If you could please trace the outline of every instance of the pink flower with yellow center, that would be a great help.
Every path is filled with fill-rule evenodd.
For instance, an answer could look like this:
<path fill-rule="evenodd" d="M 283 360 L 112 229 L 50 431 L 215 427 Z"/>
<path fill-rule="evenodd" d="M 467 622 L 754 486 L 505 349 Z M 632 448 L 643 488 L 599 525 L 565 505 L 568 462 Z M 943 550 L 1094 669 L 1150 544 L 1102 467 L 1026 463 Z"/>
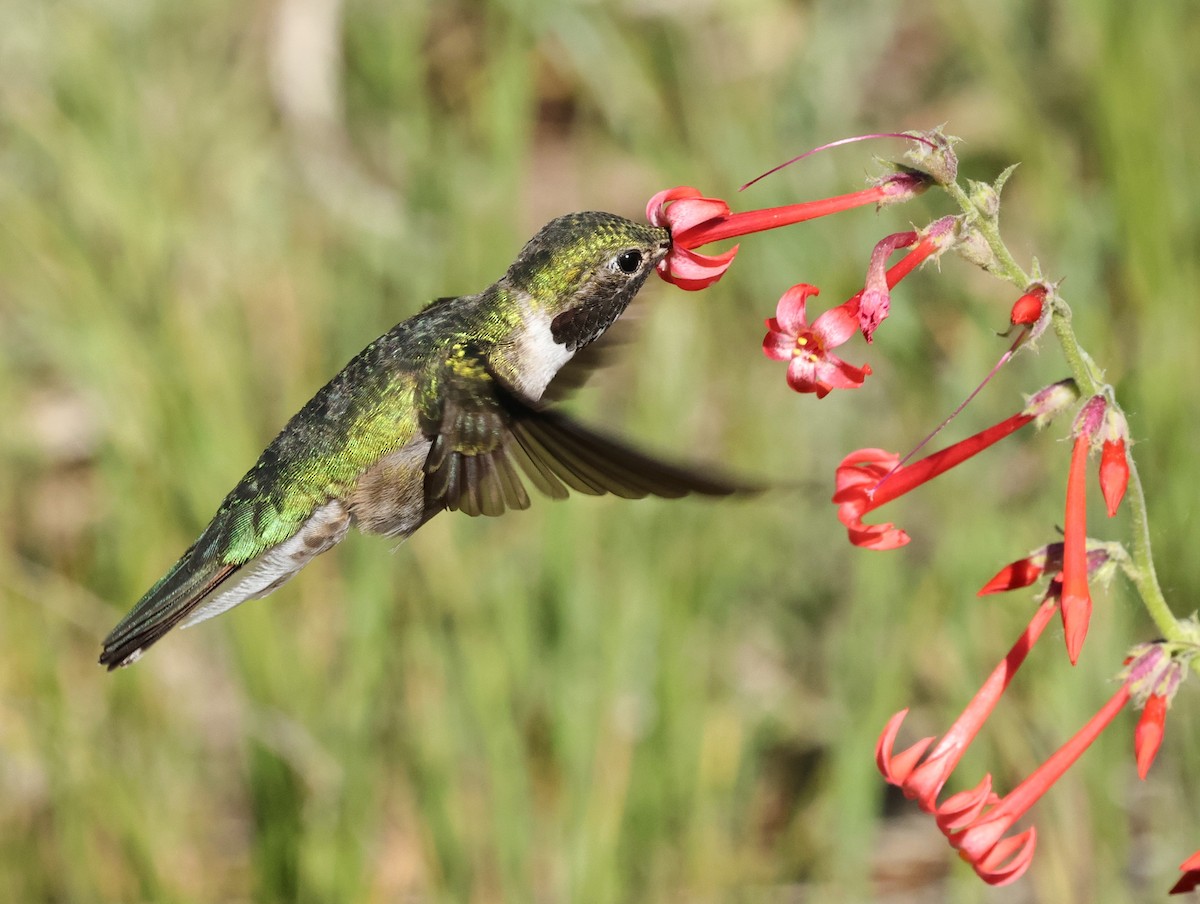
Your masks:
<path fill-rule="evenodd" d="M 798 393 L 814 392 L 820 399 L 836 388 L 858 388 L 871 372 L 870 366 L 854 367 L 833 354 L 830 350 L 844 344 L 860 327 L 855 300 L 822 312 L 811 325 L 807 322 L 806 307 L 807 299 L 820 293 L 816 287 L 802 283 L 791 287 L 779 300 L 775 317 L 766 320 L 768 332 L 763 342 L 763 353 L 771 359 L 788 362 L 787 383 Z"/>

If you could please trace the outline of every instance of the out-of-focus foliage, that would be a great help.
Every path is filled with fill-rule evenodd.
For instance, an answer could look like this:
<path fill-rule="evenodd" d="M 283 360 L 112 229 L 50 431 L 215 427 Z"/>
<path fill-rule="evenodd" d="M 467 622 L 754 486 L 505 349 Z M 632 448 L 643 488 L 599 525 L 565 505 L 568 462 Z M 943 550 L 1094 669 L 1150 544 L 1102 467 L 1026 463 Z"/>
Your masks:
<path fill-rule="evenodd" d="M 546 218 L 592 207 L 636 216 L 655 190 L 684 182 L 748 208 L 854 189 L 872 167 L 864 145 L 808 161 L 735 196 L 735 186 L 794 153 L 846 134 L 947 124 L 960 137 L 963 173 L 982 180 L 1021 160 L 1004 200 L 1009 245 L 1066 282 L 1080 334 L 1123 394 L 1150 503 L 1161 578 L 1179 612 L 1195 609 L 1198 335 L 1200 17 L 1194 4 L 1074 0 L 1019 4 L 474 2 L 61 0 L 0 6 L 0 628 L 0 899 L 15 901 L 692 901 L 957 900 L 1128 901 L 1162 893 L 1199 840 L 1197 694 L 1184 687 L 1149 782 L 1134 777 L 1128 715 L 1035 810 L 1041 845 L 1029 877 L 1007 892 L 989 893 L 909 805 L 887 799 L 871 759 L 874 739 L 890 712 L 910 704 L 912 731 L 941 732 L 1029 617 L 1030 598 L 976 600 L 972 593 L 1002 564 L 1056 537 L 1066 470 L 1065 424 L 1003 445 L 888 512 L 917 538 L 901 552 L 851 550 L 828 502 L 835 462 L 857 446 L 906 449 L 942 418 L 999 356 L 1011 292 L 955 258 L 904 283 L 873 346 L 842 349 L 876 371 L 863 389 L 818 401 L 787 392 L 781 366 L 759 354 L 763 319 L 792 282 L 817 282 L 831 305 L 856 291 L 876 239 L 950 210 L 936 194 L 878 215 L 866 210 L 749 239 L 723 282 L 695 296 L 656 282 L 641 293 L 636 337 L 572 407 L 651 448 L 778 480 L 787 487 L 734 503 L 574 499 L 492 521 L 441 516 L 400 549 L 357 535 L 270 599 L 166 640 L 134 668 L 107 676 L 95 664 L 100 637 L 197 534 L 219 501 L 285 420 L 360 347 L 431 298 L 485 287 Z M 959 772 L 1011 787 L 1106 699 L 1125 647 L 1151 631 L 1119 582 L 1099 596 L 1087 649 L 1074 670 L 1053 641 L 1037 651 Z M 1004 372 L 952 430 L 998 421 L 1064 369 L 1050 340 Z M 1095 506 L 1093 532 L 1125 537 L 1126 522 L 1104 523 Z"/>

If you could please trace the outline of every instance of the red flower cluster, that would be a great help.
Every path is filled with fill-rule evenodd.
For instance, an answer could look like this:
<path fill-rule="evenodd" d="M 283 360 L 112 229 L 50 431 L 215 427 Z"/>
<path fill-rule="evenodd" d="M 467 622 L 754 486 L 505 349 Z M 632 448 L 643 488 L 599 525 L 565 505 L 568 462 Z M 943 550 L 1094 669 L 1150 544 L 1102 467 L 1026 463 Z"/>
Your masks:
<path fill-rule="evenodd" d="M 1036 831 L 1033 827 L 1010 837 L 1008 831 L 1086 750 L 1131 698 L 1143 701 L 1143 713 L 1135 733 L 1135 752 L 1143 778 L 1161 741 L 1167 703 L 1181 680 L 1182 661 L 1168 656 L 1160 644 L 1144 644 L 1129 659 L 1122 686 L 1078 732 L 1005 797 L 994 794 L 990 774 L 971 790 L 960 792 L 939 803 L 937 799 L 946 782 L 1058 608 L 1062 589 L 1061 577 L 1056 575 L 1027 628 L 934 749 L 925 754 L 934 738 L 925 738 L 898 754 L 893 749 L 907 709 L 891 717 L 880 737 L 876 749 L 876 763 L 887 782 L 897 786 L 924 811 L 932 814 L 945 837 L 986 883 L 1002 886 L 1019 878 L 1030 865 L 1036 844 Z"/>
<path fill-rule="evenodd" d="M 1115 516 L 1130 478 L 1129 431 L 1107 388 L 1083 402 L 1072 426 L 1073 440 L 1066 492 L 1062 539 L 1004 567 L 979 591 L 980 595 L 1022 588 L 1048 576 L 1048 585 L 1031 623 L 938 744 L 929 737 L 896 754 L 894 746 L 907 710 L 897 713 L 886 725 L 876 748 L 877 764 L 884 777 L 935 817 L 943 834 L 986 882 L 999 885 L 1014 881 L 1029 867 L 1037 838 L 1033 827 L 1009 836 L 1010 829 L 1081 755 L 1131 699 L 1142 712 L 1133 736 L 1138 773 L 1144 778 L 1160 746 L 1168 707 L 1190 658 L 1198 651 L 1163 642 L 1141 645 L 1130 653 L 1120 688 L 1075 735 L 1005 797 L 994 793 L 990 774 L 974 788 L 938 801 L 946 782 L 1035 643 L 1056 613 L 1061 617 L 1069 660 L 1076 664 L 1087 634 L 1092 606 L 1088 579 L 1107 567 L 1115 554 L 1109 545 L 1087 540 L 1086 464 L 1092 449 L 1100 450 L 1099 483 L 1109 517 Z M 823 398 L 834 390 L 860 388 L 872 371 L 870 365 L 853 366 L 833 352 L 860 331 L 869 344 L 890 310 L 890 290 L 922 263 L 957 245 L 966 258 L 987 267 L 997 262 L 969 207 L 963 217 L 945 216 L 922 229 L 885 236 L 872 250 L 862 291 L 810 319 L 806 304 L 820 289 L 800 282 L 781 295 L 761 346 L 767 358 L 787 363 L 786 381 L 793 390 Z M 738 213 L 722 200 L 705 197 L 694 187 L 677 187 L 656 194 L 647 205 L 648 219 L 671 232 L 672 248 L 657 268 L 663 279 L 687 290 L 701 290 L 720 279 L 736 257 L 738 246 L 714 255 L 696 250 L 708 244 L 869 204 L 883 205 L 909 200 L 933 184 L 955 183 L 957 168 L 951 141 L 936 133 L 904 135 L 917 143 L 919 173 L 905 168 L 862 191 L 816 201 Z M 891 523 L 866 524 L 863 517 L 963 462 L 1030 423 L 1043 424 L 1079 399 L 1075 381 L 1065 380 L 1034 394 L 1022 410 L 973 436 L 914 461 L 877 448 L 858 449 L 845 457 L 837 469 L 833 500 L 852 544 L 871 549 L 894 549 L 909 543 L 909 534 Z M 1020 329 L 1016 338 L 985 379 L 930 437 L 939 432 L 1026 343 L 1037 339 L 1063 307 L 1055 285 L 1036 278 L 1011 306 L 1009 331 Z M 995 220 L 1003 174 L 993 187 L 974 184 L 972 199 L 977 215 Z M 1184 874 L 1172 893 L 1200 888 L 1199 852 L 1181 866 Z M 889 269 L 888 259 L 903 248 L 905 255 Z"/>

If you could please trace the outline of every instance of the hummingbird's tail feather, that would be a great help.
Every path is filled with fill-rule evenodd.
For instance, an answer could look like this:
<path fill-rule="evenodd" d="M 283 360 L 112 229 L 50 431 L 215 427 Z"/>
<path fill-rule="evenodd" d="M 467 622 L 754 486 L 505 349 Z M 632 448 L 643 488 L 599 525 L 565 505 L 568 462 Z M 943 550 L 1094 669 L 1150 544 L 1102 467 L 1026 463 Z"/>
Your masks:
<path fill-rule="evenodd" d="M 144 651 L 187 617 L 240 567 L 202 556 L 194 544 L 161 580 L 155 584 L 117 625 L 104 640 L 99 662 L 111 671 L 136 661 Z"/>
<path fill-rule="evenodd" d="M 264 597 L 288 581 L 310 561 L 342 540 L 349 529 L 351 515 L 339 500 L 333 499 L 314 510 L 291 537 L 266 549 L 247 561 L 231 563 L 223 560 L 206 532 L 156 585 L 150 589 L 104 641 L 100 662 L 111 670 L 135 662 L 143 651 L 176 626 L 187 627 L 222 613 L 247 600 Z"/>

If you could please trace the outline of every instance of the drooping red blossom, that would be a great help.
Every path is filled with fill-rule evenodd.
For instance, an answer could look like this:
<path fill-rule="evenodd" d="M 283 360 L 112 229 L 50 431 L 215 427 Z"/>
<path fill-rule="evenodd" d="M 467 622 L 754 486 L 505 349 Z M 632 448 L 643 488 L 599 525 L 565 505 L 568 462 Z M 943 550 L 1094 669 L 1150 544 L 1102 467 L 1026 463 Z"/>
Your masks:
<path fill-rule="evenodd" d="M 1180 869 L 1184 874 L 1170 890 L 1171 895 L 1186 893 L 1200 888 L 1200 849 L 1180 865 Z"/>
<path fill-rule="evenodd" d="M 824 312 L 809 326 L 806 315 L 807 297 L 819 295 L 819 288 L 802 283 L 791 287 L 779 300 L 775 317 L 766 320 L 768 332 L 763 342 L 763 353 L 772 360 L 788 361 L 787 380 L 790 387 L 799 393 L 814 392 L 821 399 L 835 388 L 858 388 L 871 372 L 869 365 L 854 367 L 833 354 L 831 350 L 847 341 L 859 329 L 856 311 L 848 302 Z"/>
<path fill-rule="evenodd" d="M 871 256 L 865 286 L 860 298 L 860 318 L 863 334 L 868 343 L 873 341 L 873 332 L 888 314 L 890 309 L 890 294 L 886 279 L 886 263 L 891 254 L 898 249 L 910 247 L 918 240 L 918 235 L 914 230 L 887 236 L 876 244 Z"/>
<path fill-rule="evenodd" d="M 838 518 L 847 528 L 850 541 L 857 546 L 880 550 L 897 548 L 910 542 L 909 534 L 891 524 L 869 525 L 862 523 L 863 516 L 972 457 L 1030 422 L 1050 417 L 1076 398 L 1073 380 L 1049 386 L 1033 396 L 1022 411 L 968 438 L 915 462 L 901 466 L 898 455 L 879 449 L 861 449 L 851 453 L 843 459 L 837 470 L 835 492 L 831 500 L 839 507 Z"/>
<path fill-rule="evenodd" d="M 1072 665 L 1077 662 L 1088 629 L 1092 605 L 1088 584 L 1086 540 L 1086 463 L 1092 440 L 1101 425 L 1107 403 L 1102 396 L 1096 395 L 1086 402 L 1076 419 L 1074 427 L 1075 435 L 1068 478 L 1064 524 L 1063 585 L 1062 615 L 1067 652 Z"/>
<path fill-rule="evenodd" d="M 869 342 L 873 341 L 873 333 L 890 311 L 890 289 L 928 259 L 938 256 L 954 244 L 958 217 L 947 216 L 933 222 L 920 231 L 899 233 L 886 237 L 876 245 L 871 257 L 864 289 L 854 297 L 858 300 L 860 325 L 864 338 Z M 897 264 L 885 270 L 886 259 L 899 248 L 912 248 Z"/>
<path fill-rule="evenodd" d="M 830 198 L 752 211 L 732 212 L 727 203 L 719 199 L 705 197 L 694 187 L 681 186 L 661 191 L 652 197 L 647 206 L 647 217 L 653 225 L 668 228 L 672 238 L 672 249 L 656 268 L 662 278 L 686 290 L 700 290 L 720 279 L 736 255 L 737 247 L 718 255 L 698 254 L 695 249 L 710 243 L 797 223 L 857 207 L 873 204 L 881 205 L 901 202 L 916 196 L 928 186 L 930 180 L 920 174 L 906 171 L 890 175 L 867 189 Z"/>
<path fill-rule="evenodd" d="M 1091 720 L 1004 798 L 994 793 L 991 776 L 986 774 L 979 784 L 938 803 L 937 798 L 967 748 L 985 722 L 1032 647 L 1053 619 L 1062 591 L 1061 576 L 1055 576 L 1031 622 L 937 746 L 926 755 L 933 738 L 925 738 L 900 753 L 893 752 L 895 741 L 907 709 L 896 714 L 887 724 L 876 746 L 876 762 L 886 781 L 897 786 L 924 811 L 933 814 L 940 830 L 986 883 L 1002 886 L 1019 878 L 1030 864 L 1037 840 L 1034 828 L 1006 837 L 1008 832 L 1085 751 L 1131 699 L 1137 701 L 1147 692 L 1168 698 L 1182 678 L 1186 657 L 1196 653 L 1189 648 L 1169 654 L 1161 643 L 1139 645 L 1128 660 L 1121 687 Z"/>

